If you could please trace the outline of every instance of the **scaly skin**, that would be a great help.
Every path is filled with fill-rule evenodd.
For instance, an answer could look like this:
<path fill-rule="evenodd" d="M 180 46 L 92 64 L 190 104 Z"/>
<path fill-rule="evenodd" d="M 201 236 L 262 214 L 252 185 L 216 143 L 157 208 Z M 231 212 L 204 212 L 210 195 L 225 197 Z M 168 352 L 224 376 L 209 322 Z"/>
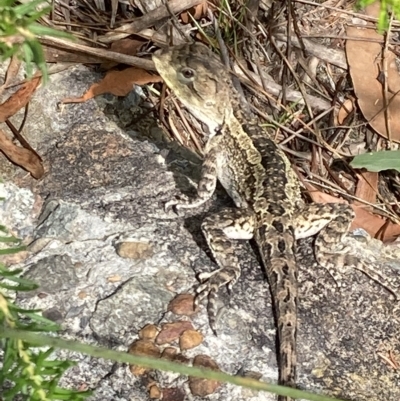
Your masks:
<path fill-rule="evenodd" d="M 228 72 L 214 54 L 201 44 L 186 44 L 157 52 L 153 57 L 158 72 L 170 88 L 184 105 L 209 128 L 209 135 L 205 150 L 205 158 L 196 198 L 169 202 L 168 206 L 174 205 L 178 209 L 198 207 L 212 197 L 218 179 L 233 200 L 237 208 L 226 208 L 219 213 L 206 218 L 202 225 L 203 232 L 219 268 L 211 273 L 202 274 L 200 278 L 202 282 L 198 288 L 196 302 L 208 297 L 208 311 L 211 329 L 215 332 L 218 290 L 225 285 L 232 287 L 239 277 L 241 269 L 235 251 L 237 240 L 255 239 L 265 266 L 273 300 L 279 342 L 278 361 L 280 370 L 279 379 L 280 384 L 295 387 L 296 371 L 297 290 L 297 273 L 295 255 L 295 239 L 307 237 L 319 233 L 315 241 L 315 255 L 318 262 L 325 267 L 337 279 L 336 268 L 346 262 L 354 265 L 354 260 L 346 255 L 349 249 L 340 244 L 349 229 L 354 214 L 350 206 L 343 204 L 316 204 L 304 206 L 301 200 L 298 180 L 286 156 L 274 142 L 270 134 L 258 126 L 251 116 L 244 115 Z M 279 396 L 278 401 L 290 401 L 289 397 Z"/>

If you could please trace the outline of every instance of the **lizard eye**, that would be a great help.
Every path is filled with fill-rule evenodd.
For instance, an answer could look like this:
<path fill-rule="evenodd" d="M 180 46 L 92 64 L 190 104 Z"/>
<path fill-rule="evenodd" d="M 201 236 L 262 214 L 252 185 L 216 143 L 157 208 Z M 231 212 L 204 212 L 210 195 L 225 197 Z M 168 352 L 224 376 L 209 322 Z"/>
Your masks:
<path fill-rule="evenodd" d="M 184 83 L 188 83 L 193 81 L 195 77 L 196 74 L 194 69 L 187 67 L 185 67 L 181 69 L 180 74 L 181 79 L 183 82 Z"/>

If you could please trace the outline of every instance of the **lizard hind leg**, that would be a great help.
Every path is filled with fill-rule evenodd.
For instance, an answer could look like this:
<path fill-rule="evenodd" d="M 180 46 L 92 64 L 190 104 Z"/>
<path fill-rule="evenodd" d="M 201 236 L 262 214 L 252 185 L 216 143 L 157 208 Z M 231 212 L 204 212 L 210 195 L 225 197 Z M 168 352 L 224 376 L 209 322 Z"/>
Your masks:
<path fill-rule="evenodd" d="M 315 255 L 317 262 L 329 272 L 338 287 L 343 287 L 342 275 L 347 273 L 350 268 L 357 268 L 361 266 L 357 258 L 351 255 L 351 248 L 346 244 L 344 240 L 348 233 L 352 222 L 355 216 L 354 212 L 350 206 L 346 204 L 339 203 L 317 204 L 308 205 L 298 211 L 295 217 L 295 233 L 296 239 L 305 238 L 317 234 L 315 241 L 314 248 Z"/>
<path fill-rule="evenodd" d="M 352 270 L 357 269 L 385 288 L 394 295 L 397 300 L 400 299 L 400 290 L 393 279 L 381 273 L 378 260 L 372 260 L 368 259 L 368 253 L 359 252 L 360 246 L 355 236 L 349 234 L 350 226 L 354 218 L 354 212 L 350 206 L 346 204 L 332 203 L 334 204 L 312 204 L 297 212 L 296 216 L 295 233 L 296 239 L 303 238 L 313 235 L 317 233 L 314 247 L 315 257 L 318 263 L 327 270 L 334 280 L 338 288 L 346 286 L 342 276 Z M 391 259 L 397 259 L 400 253 L 397 249 L 384 246 L 382 252 L 391 256 Z M 366 242 L 365 247 L 369 247 Z"/>
<path fill-rule="evenodd" d="M 195 305 L 198 305 L 203 299 L 207 298 L 207 308 L 210 326 L 214 333 L 216 332 L 216 324 L 218 312 L 218 296 L 219 288 L 227 285 L 230 290 L 240 276 L 241 270 L 238 258 L 236 254 L 237 245 L 235 245 L 238 240 L 248 240 L 252 238 L 254 229 L 254 217 L 251 211 L 244 209 L 225 208 L 217 213 L 206 217 L 202 224 L 202 230 L 208 245 L 219 268 L 213 272 L 207 273 L 201 273 L 199 276 L 201 283 L 196 290 L 197 295 L 195 301 Z"/>

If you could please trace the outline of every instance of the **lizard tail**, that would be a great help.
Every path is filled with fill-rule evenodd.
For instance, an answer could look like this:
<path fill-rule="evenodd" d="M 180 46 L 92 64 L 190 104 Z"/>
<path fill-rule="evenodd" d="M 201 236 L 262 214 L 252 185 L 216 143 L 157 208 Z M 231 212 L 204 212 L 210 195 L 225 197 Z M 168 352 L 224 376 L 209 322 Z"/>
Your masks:
<path fill-rule="evenodd" d="M 270 278 L 271 289 L 273 293 L 272 297 L 276 316 L 278 345 L 279 384 L 291 387 L 296 387 L 296 364 L 297 360 L 296 355 L 297 316 L 297 280 L 293 282 L 292 278 L 296 278 L 296 269 L 293 270 L 290 266 L 290 262 L 287 257 L 284 259 L 276 259 L 271 261 L 271 269 L 273 272 L 271 276 L 276 278 L 275 283 Z M 277 401 L 289 401 L 293 399 L 283 396 L 279 396 Z M 283 274 L 274 273 L 279 272 Z"/>
<path fill-rule="evenodd" d="M 260 236 L 260 252 L 263 258 L 270 287 L 274 308 L 277 331 L 277 355 L 279 370 L 279 384 L 294 388 L 296 384 L 296 346 L 297 324 L 297 271 L 295 258 L 293 250 L 294 240 L 289 231 L 283 238 L 264 231 L 258 232 Z M 291 401 L 292 399 L 286 396 L 279 396 L 277 401 Z M 275 237 L 276 241 L 271 239 Z"/>

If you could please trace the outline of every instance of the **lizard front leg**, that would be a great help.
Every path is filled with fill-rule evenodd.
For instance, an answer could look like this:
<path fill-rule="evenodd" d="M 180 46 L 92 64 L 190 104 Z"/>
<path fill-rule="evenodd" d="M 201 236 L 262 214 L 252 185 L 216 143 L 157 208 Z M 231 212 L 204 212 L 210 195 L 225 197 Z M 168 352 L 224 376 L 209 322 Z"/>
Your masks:
<path fill-rule="evenodd" d="M 208 216 L 202 224 L 202 230 L 214 258 L 220 268 L 210 273 L 202 273 L 199 277 L 202 283 L 196 290 L 197 294 L 195 303 L 198 304 L 203 298 L 208 298 L 207 308 L 209 318 L 210 326 L 215 334 L 216 328 L 218 289 L 227 284 L 230 289 L 240 276 L 241 270 L 238 258 L 235 252 L 236 247 L 234 243 L 238 240 L 248 240 L 253 237 L 254 227 L 254 215 L 250 210 L 242 209 L 225 208 L 218 213 Z"/>
<path fill-rule="evenodd" d="M 177 211 L 180 209 L 186 209 L 195 208 L 200 206 L 210 199 L 215 191 L 217 182 L 217 177 L 218 159 L 220 155 L 218 147 L 218 140 L 211 138 L 207 143 L 205 150 L 205 158 L 202 165 L 201 176 L 197 189 L 197 196 L 191 199 L 173 199 L 165 204 L 165 209 L 167 210 L 173 206 Z"/>
<path fill-rule="evenodd" d="M 215 334 L 218 292 L 219 288 L 225 285 L 231 288 L 240 276 L 241 269 L 235 251 L 235 240 L 250 240 L 253 236 L 255 219 L 252 211 L 246 208 L 225 208 L 218 213 L 206 217 L 202 224 L 202 230 L 209 247 L 219 268 L 213 272 L 200 274 L 199 278 L 202 283 L 196 290 L 197 294 L 195 301 L 196 306 L 203 298 L 208 298 L 207 307 L 210 325 Z M 222 147 L 223 135 L 218 135 L 209 139 L 206 146 L 205 159 L 202 166 L 201 177 L 197 190 L 197 197 L 190 199 L 172 200 L 165 205 L 166 209 L 174 205 L 177 210 L 198 207 L 211 198 L 215 190 L 219 172 L 224 168 Z"/>

